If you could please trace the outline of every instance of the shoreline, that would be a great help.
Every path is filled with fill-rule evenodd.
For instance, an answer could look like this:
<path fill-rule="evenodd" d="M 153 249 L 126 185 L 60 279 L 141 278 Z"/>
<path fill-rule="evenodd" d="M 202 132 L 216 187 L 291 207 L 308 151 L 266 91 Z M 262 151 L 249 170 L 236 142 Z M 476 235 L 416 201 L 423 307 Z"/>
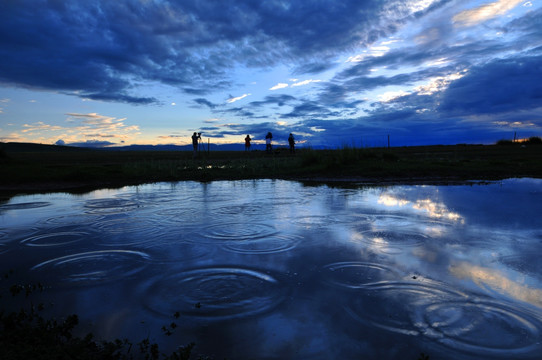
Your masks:
<path fill-rule="evenodd" d="M 0 185 L 0 198 L 9 198 L 17 196 L 52 193 L 60 193 L 81 194 L 103 189 L 114 189 L 129 186 L 137 186 L 156 183 L 192 181 L 201 183 L 219 181 L 273 180 L 280 180 L 295 181 L 310 184 L 320 184 L 334 186 L 365 186 L 370 187 L 404 185 L 425 185 L 446 186 L 480 184 L 487 184 L 513 178 L 538 178 L 530 176 L 518 176 L 500 177 L 481 179 L 463 179 L 452 177 L 383 177 L 375 178 L 356 176 L 338 176 L 334 177 L 322 176 L 307 177 L 300 176 L 298 177 L 265 177 L 243 178 L 220 178 L 204 180 L 198 179 L 162 180 L 142 181 L 78 181 L 68 182 L 62 181 L 37 183 L 24 183 L 11 185 L 5 184 Z"/>

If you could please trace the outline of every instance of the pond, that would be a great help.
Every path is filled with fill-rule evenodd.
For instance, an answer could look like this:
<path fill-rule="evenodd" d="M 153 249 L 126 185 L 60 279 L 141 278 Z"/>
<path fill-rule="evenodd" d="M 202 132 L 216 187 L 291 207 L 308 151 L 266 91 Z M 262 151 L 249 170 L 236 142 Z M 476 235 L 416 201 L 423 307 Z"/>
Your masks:
<path fill-rule="evenodd" d="M 74 195 L 61 193 L 15 197 L 0 205 L 0 272 L 14 271 L 9 280 L 23 284 L 40 282 L 47 287 L 37 297 L 52 305 L 48 311 L 55 315 L 79 314 L 81 335 L 90 331 L 104 339 L 128 338 L 135 342 L 145 338 L 158 342 L 163 352 L 174 351 L 177 346 L 195 342 L 194 354 L 233 359 L 329 359 L 340 358 L 417 359 L 422 352 L 438 359 L 540 359 L 542 350 L 542 180 L 535 179 L 512 179 L 493 183 L 444 186 L 335 187 L 277 180 L 160 183 Z M 174 322 L 177 326 L 168 337 L 161 328 Z"/>

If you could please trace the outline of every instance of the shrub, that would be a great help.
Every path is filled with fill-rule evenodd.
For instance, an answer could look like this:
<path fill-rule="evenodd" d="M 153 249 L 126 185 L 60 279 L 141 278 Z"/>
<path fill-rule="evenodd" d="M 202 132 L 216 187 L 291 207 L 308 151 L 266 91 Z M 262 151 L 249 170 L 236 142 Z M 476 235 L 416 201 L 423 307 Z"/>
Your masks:
<path fill-rule="evenodd" d="M 508 140 L 502 139 L 498 141 L 497 140 L 497 145 L 512 145 L 515 143 L 511 140 Z"/>
<path fill-rule="evenodd" d="M 135 345 L 127 339 L 116 339 L 112 341 L 101 341 L 94 339 L 94 335 L 90 333 L 83 337 L 74 335 L 75 329 L 79 322 L 78 315 L 72 314 L 62 319 L 46 318 L 42 313 L 46 306 L 42 304 L 35 305 L 31 302 L 27 304 L 28 300 L 18 298 L 21 309 L 17 311 L 10 311 L 2 306 L 0 308 L 0 348 L 2 353 L 1 360 L 42 359 L 49 359 L 68 360 L 72 359 L 91 360 L 99 359 L 124 360 L 140 359 L 153 360 L 188 360 L 195 345 L 194 343 L 179 347 L 170 354 L 164 354 L 160 352 L 158 344 L 150 342 L 147 337 Z M 13 297 L 25 295 L 27 299 L 32 293 L 42 291 L 45 287 L 39 283 L 35 285 L 20 285 L 4 286 L 0 289 L 9 291 Z M 162 327 L 163 334 L 170 336 L 177 325 L 173 323 L 170 325 Z M 2 281 L 5 282 L 14 271 L 4 274 Z M 0 299 L 8 295 L 0 290 Z M 175 320 L 179 317 L 178 313 L 174 314 Z"/>

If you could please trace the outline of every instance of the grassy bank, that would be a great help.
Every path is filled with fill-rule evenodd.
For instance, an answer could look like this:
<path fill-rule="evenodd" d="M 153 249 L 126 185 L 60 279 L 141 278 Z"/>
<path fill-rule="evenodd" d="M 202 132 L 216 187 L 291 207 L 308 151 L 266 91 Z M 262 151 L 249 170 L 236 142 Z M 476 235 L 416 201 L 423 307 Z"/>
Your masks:
<path fill-rule="evenodd" d="M 59 190 L 86 190 L 94 188 L 165 181 L 193 180 L 202 181 L 225 179 L 255 179 L 262 178 L 295 179 L 307 181 L 359 181 L 371 183 L 390 182 L 404 183 L 451 182 L 470 180 L 494 180 L 513 177 L 529 177 L 542 178 L 542 144 L 465 145 L 382 148 L 358 148 L 346 147 L 335 150 L 299 149 L 294 156 L 287 149 L 277 148 L 272 155 L 258 150 L 249 153 L 230 151 L 202 152 L 194 160 L 190 151 L 131 151 L 97 150 L 30 144 L 0 144 L 0 192 L 29 192 Z"/>

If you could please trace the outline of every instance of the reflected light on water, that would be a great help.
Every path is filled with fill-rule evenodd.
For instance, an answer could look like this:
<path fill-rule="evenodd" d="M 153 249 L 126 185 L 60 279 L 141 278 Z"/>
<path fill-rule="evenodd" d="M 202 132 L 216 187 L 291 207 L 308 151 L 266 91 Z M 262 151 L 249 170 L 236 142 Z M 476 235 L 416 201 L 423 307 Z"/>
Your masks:
<path fill-rule="evenodd" d="M 380 204 L 391 207 L 399 206 L 400 207 L 410 204 L 410 201 L 399 199 L 395 197 L 388 194 L 383 194 L 379 197 L 378 202 L 378 204 Z"/>
<path fill-rule="evenodd" d="M 436 219 L 443 219 L 458 222 L 463 222 L 464 220 L 460 214 L 450 211 L 445 204 L 437 202 L 431 199 L 422 199 L 414 201 L 404 200 L 389 194 L 382 194 L 378 199 L 378 204 L 380 204 L 389 207 L 405 207 L 425 213 L 431 218 Z"/>
<path fill-rule="evenodd" d="M 418 200 L 412 207 L 415 209 L 420 210 L 427 212 L 429 217 L 439 219 L 443 218 L 444 219 L 455 221 L 463 221 L 462 217 L 457 213 L 452 212 L 446 208 L 444 204 L 440 203 L 436 203 L 429 199 L 422 200 Z"/>
<path fill-rule="evenodd" d="M 518 300 L 529 303 L 538 307 L 542 308 L 542 290 L 530 287 L 513 280 L 497 270 L 464 262 L 450 266 L 449 271 L 455 276 L 461 279 L 467 279 L 471 280 L 480 287 L 488 287 L 492 290 L 512 297 Z M 521 274 L 520 278 L 525 278 Z"/>

